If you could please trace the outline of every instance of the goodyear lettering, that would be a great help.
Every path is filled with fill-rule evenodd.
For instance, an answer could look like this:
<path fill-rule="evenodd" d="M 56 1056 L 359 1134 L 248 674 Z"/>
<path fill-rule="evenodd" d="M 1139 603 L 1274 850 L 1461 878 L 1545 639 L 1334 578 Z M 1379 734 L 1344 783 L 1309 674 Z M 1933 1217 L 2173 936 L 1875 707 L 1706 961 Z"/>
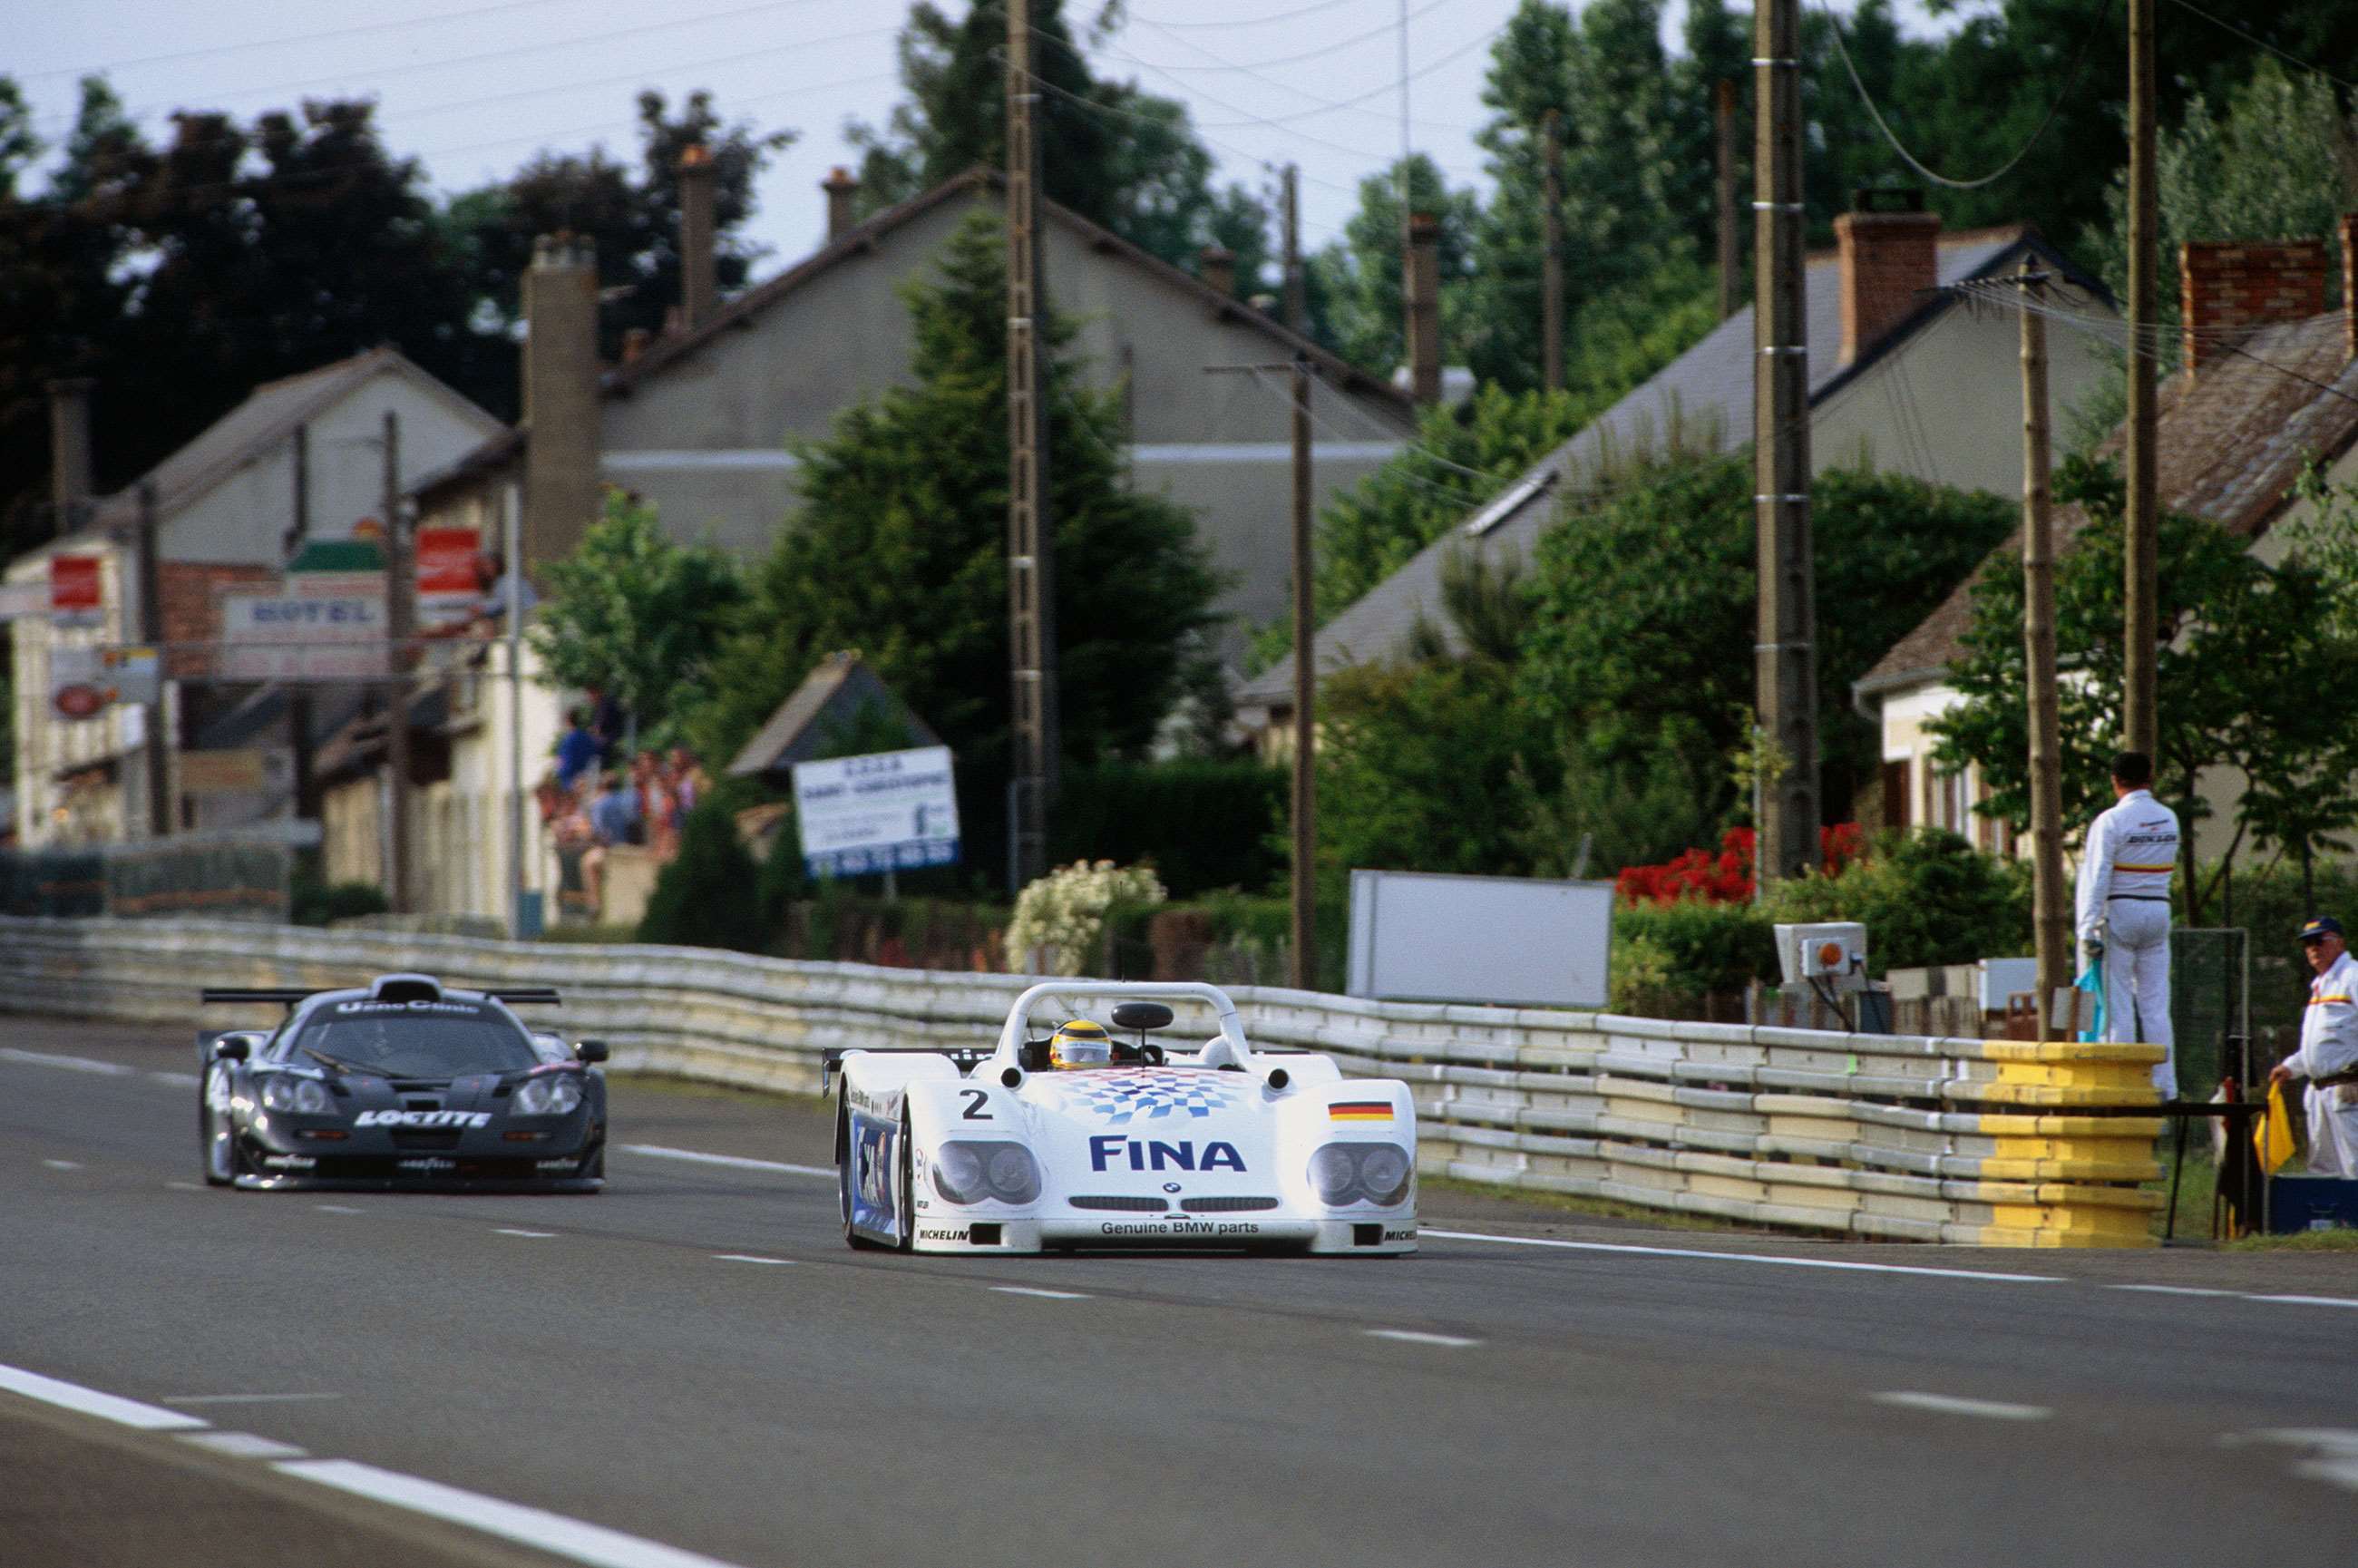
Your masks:
<path fill-rule="evenodd" d="M 334 1010 L 338 1014 L 438 1013 L 474 1017 L 482 1015 L 486 1011 L 472 1004 L 419 1000 L 406 1002 L 388 1001 L 348 1001 L 336 1004 Z"/>
<path fill-rule="evenodd" d="M 1089 1153 L 1092 1172 L 1105 1172 L 1119 1159 L 1131 1171 L 1163 1171 L 1168 1169 L 1200 1172 L 1226 1169 L 1243 1173 L 1248 1168 L 1234 1144 L 1219 1140 L 1203 1145 L 1199 1155 L 1196 1145 L 1189 1141 L 1168 1141 L 1129 1139 L 1117 1134 L 1100 1134 L 1089 1138 Z"/>
<path fill-rule="evenodd" d="M 448 1128 L 480 1129 L 489 1125 L 491 1113 L 451 1110 L 366 1110 L 354 1117 L 354 1126 L 362 1128 L 374 1126 L 421 1129 Z"/>
<path fill-rule="evenodd" d="M 406 1171 L 427 1172 L 457 1169 L 457 1162 L 453 1160 L 427 1157 L 402 1159 L 396 1162 L 397 1168 Z"/>
<path fill-rule="evenodd" d="M 272 1155 L 264 1157 L 262 1163 L 270 1168 L 297 1170 L 314 1168 L 317 1162 L 315 1158 L 306 1156 Z"/>

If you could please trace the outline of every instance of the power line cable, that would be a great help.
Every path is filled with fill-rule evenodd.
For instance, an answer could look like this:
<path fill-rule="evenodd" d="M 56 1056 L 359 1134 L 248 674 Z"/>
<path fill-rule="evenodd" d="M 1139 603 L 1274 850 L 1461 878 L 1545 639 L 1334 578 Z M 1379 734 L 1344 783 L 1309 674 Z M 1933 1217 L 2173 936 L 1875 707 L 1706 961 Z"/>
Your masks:
<path fill-rule="evenodd" d="M 1387 22 L 1372 29 L 1313 49 L 1285 56 L 1248 62 L 1230 61 L 1189 40 L 1178 40 L 1219 62 L 1216 67 L 1174 66 L 1169 70 L 1189 71 L 1228 70 L 1247 70 L 1296 63 L 1324 57 L 1370 40 L 1391 36 L 1397 28 L 1397 22 Z M 1413 21 L 1460 0 L 1429 0 L 1428 4 L 1410 13 L 1405 20 Z M 1158 31 L 1164 31 L 1163 26 L 1143 16 L 1132 18 L 1141 26 Z"/>
<path fill-rule="evenodd" d="M 1317 3 L 1284 11 L 1231 20 L 1205 20 L 1151 23 L 1155 26 L 1174 29 L 1219 29 L 1225 31 L 1244 27 L 1273 24 L 1358 3 L 1358 0 L 1317 0 Z M 1143 22 L 1151 20 L 1141 16 L 1134 16 L 1134 19 Z"/>
<path fill-rule="evenodd" d="M 503 3 L 461 10 L 300 34 L 130 58 L 85 66 L 53 68 L 23 73 L 22 81 L 39 81 L 69 76 L 102 75 L 111 71 L 157 64 L 171 63 L 259 49 L 309 43 L 458 21 L 562 3 L 562 0 L 507 0 Z"/>
<path fill-rule="evenodd" d="M 2264 49 L 2286 62 L 2320 76 L 2348 91 L 2358 92 L 2358 83 L 2339 76 L 2312 62 L 2298 57 L 2229 20 L 2219 16 L 2186 0 L 2172 0 L 2181 8 Z"/>
<path fill-rule="evenodd" d="M 1827 0 L 1819 0 L 1820 9 L 1829 25 L 1845 71 L 1873 123 L 1899 158 L 1916 173 L 1939 186 L 1965 191 L 1989 186 L 2012 172 L 2041 140 L 2065 104 L 2076 93 L 2092 55 L 2093 46 L 2110 16 L 2113 0 L 2101 0 L 2097 14 L 2082 42 L 2065 89 L 2051 102 L 2039 125 L 2019 149 L 1994 172 L 1972 179 L 1960 179 L 1945 176 L 1929 168 L 1903 145 L 1884 117 L 1862 79 L 1849 52 L 1841 24 Z"/>
<path fill-rule="evenodd" d="M 1235 72 L 1307 100 L 1328 110 L 1390 120 L 1391 116 L 1384 111 L 1336 103 L 1282 79 L 1266 74 L 1260 67 L 1315 58 L 1332 49 L 1315 50 L 1285 59 L 1248 64 L 1228 60 L 1214 51 L 1181 37 L 1173 40 L 1218 63 L 1207 66 L 1159 66 L 1126 50 L 1109 49 L 1118 59 L 1167 75 L 1172 72 Z M 1472 134 L 1478 128 L 1457 123 L 1419 118 L 1413 123 L 1429 129 Z M 1451 0 L 1435 0 L 1425 10 L 1434 9 Z M 1390 25 L 1367 38 L 1391 32 Z M 1141 26 L 1154 27 L 1141 19 Z"/>

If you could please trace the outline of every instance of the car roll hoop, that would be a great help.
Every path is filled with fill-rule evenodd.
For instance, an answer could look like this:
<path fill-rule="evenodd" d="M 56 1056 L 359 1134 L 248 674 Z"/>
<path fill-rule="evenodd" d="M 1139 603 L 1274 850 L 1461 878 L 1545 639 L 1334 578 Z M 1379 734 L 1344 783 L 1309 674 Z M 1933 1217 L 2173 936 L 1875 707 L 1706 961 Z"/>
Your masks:
<path fill-rule="evenodd" d="M 1023 990 L 1011 1006 L 994 1055 L 1006 1065 L 1024 1066 L 1030 1011 L 1044 999 L 1116 996 L 1135 1000 L 1129 1006 L 1162 999 L 1184 999 L 1207 1004 L 1215 1016 L 1219 1033 L 1200 1053 L 1203 1065 L 1256 1071 L 1256 1053 L 1247 1041 L 1235 1003 L 1220 987 L 1199 981 L 1161 981 L 1053 980 L 1035 984 Z M 1118 1007 L 1115 1021 L 1119 1027 L 1138 1029 L 1162 1026 L 1140 1022 L 1141 1013 L 1125 1020 Z"/>

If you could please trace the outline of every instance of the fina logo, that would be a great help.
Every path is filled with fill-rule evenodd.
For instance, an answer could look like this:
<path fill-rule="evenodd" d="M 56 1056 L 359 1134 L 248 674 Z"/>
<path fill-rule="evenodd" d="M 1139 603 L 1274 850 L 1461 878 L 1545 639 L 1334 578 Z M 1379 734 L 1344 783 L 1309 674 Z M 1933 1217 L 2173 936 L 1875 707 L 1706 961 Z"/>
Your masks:
<path fill-rule="evenodd" d="M 1247 1167 L 1235 1145 L 1221 1140 L 1204 1144 L 1200 1157 L 1193 1141 L 1142 1141 L 1108 1134 L 1092 1136 L 1088 1141 L 1092 1172 L 1105 1173 L 1116 1160 L 1126 1158 L 1127 1168 L 1133 1171 L 1176 1169 L 1194 1172 L 1224 1169 L 1243 1173 Z"/>

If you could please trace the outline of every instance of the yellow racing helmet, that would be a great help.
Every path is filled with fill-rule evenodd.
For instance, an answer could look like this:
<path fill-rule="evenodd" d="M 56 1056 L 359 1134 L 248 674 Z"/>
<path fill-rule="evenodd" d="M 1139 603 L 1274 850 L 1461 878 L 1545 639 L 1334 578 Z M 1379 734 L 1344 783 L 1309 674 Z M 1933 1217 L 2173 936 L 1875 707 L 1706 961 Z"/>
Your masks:
<path fill-rule="evenodd" d="M 1112 1038 L 1102 1025 L 1087 1019 L 1075 1019 L 1061 1024 L 1049 1041 L 1049 1066 L 1055 1070 L 1105 1066 L 1110 1065 L 1112 1054 Z"/>

